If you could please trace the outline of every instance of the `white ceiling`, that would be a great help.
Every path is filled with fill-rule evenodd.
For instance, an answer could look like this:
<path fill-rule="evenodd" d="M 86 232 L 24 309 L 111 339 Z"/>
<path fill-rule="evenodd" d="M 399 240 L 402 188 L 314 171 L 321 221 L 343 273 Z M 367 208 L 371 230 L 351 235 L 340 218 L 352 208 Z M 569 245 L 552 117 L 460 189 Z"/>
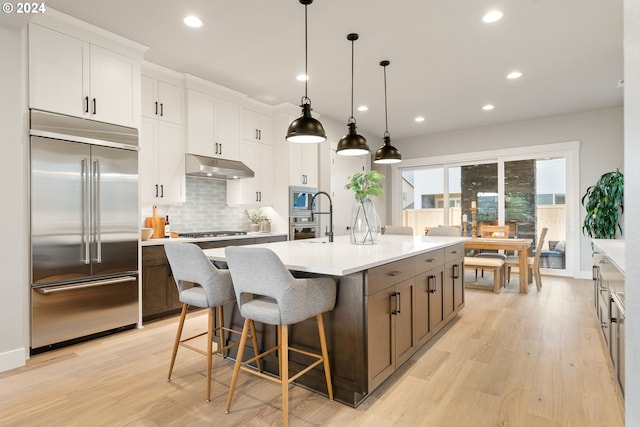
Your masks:
<path fill-rule="evenodd" d="M 369 112 L 355 112 L 359 130 L 382 136 L 385 127 L 383 73 L 380 60 L 391 60 L 387 73 L 389 131 L 393 139 L 622 105 L 622 89 L 615 87 L 623 75 L 622 44 L 622 0 L 316 0 L 308 9 L 309 33 L 309 73 L 308 92 L 315 112 L 346 123 L 350 111 L 351 43 L 345 39 L 348 32 L 360 33 L 360 40 L 355 42 L 355 105 L 368 104 Z M 299 104 L 305 85 L 294 78 L 304 71 L 304 6 L 295 0 L 46 0 L 48 6 L 148 46 L 147 60 L 181 72 L 186 72 L 215 82 L 272 105 L 284 102 Z M 492 8 L 504 11 L 504 19 L 492 24 L 482 23 L 481 17 Z M 196 14 L 205 22 L 201 29 L 189 29 L 181 21 L 188 14 Z M 520 70 L 524 75 L 516 81 L 504 78 L 512 70 Z M 496 105 L 494 111 L 484 112 L 481 107 L 488 103 Z M 419 124 L 412 120 L 420 114 L 427 120 Z"/>

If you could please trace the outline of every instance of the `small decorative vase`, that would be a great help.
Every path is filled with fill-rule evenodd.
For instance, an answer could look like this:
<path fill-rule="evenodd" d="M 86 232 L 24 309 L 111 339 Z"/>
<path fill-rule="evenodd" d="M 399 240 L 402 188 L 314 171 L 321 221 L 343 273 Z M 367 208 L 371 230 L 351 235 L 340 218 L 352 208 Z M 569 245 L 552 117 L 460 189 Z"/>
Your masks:
<path fill-rule="evenodd" d="M 270 233 L 271 231 L 271 222 L 268 220 L 264 220 L 260 225 L 260 230 L 261 232 Z"/>
<path fill-rule="evenodd" d="M 350 239 L 351 243 L 364 245 L 369 244 L 378 244 L 381 230 L 380 221 L 375 209 L 375 204 L 368 198 L 361 202 L 356 202 L 352 211 L 350 226 Z"/>
<path fill-rule="evenodd" d="M 260 224 L 258 223 L 251 223 L 250 226 L 249 231 L 252 232 L 259 232 L 260 230 Z"/>

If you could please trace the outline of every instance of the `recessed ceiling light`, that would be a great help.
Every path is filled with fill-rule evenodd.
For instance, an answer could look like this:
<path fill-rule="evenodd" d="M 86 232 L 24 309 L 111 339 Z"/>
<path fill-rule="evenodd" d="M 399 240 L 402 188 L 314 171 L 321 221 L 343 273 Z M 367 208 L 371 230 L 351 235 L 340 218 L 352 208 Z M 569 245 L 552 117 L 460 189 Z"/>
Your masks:
<path fill-rule="evenodd" d="M 299 81 L 304 81 L 309 80 L 309 77 L 307 75 L 303 74 L 300 74 L 295 78 Z"/>
<path fill-rule="evenodd" d="M 362 112 L 367 111 L 368 111 L 368 107 L 366 105 L 362 105 L 358 107 L 357 110 Z"/>
<path fill-rule="evenodd" d="M 414 121 L 417 122 L 424 122 L 425 118 L 421 116 L 419 116 L 415 118 Z"/>
<path fill-rule="evenodd" d="M 522 76 L 522 73 L 518 71 L 513 71 L 507 75 L 507 79 L 516 79 Z"/>
<path fill-rule="evenodd" d="M 197 17 L 192 15 L 184 18 L 183 22 L 188 26 L 193 28 L 197 28 L 201 27 L 204 23 Z"/>
<path fill-rule="evenodd" d="M 503 13 L 500 11 L 494 10 L 485 14 L 482 19 L 484 23 L 491 23 L 495 22 L 499 20 L 503 17 Z"/>
<path fill-rule="evenodd" d="M 495 108 L 494 105 L 490 104 L 487 104 L 482 107 L 483 110 L 488 111 L 493 110 Z"/>

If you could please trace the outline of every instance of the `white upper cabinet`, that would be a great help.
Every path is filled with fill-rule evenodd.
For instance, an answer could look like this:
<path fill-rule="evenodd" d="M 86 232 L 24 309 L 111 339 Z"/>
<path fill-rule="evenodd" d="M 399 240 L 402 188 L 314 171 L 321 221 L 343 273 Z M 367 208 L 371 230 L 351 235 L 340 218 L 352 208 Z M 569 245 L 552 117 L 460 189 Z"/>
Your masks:
<path fill-rule="evenodd" d="M 241 118 L 242 138 L 246 140 L 260 142 L 264 144 L 273 145 L 273 118 L 267 115 L 243 108 Z"/>
<path fill-rule="evenodd" d="M 227 188 L 227 201 L 228 205 L 271 206 L 273 203 L 274 181 L 274 150 L 272 145 L 265 144 L 246 140 L 242 140 L 240 146 L 240 153 L 241 161 L 254 171 L 255 177 L 228 181 Z"/>
<path fill-rule="evenodd" d="M 240 105 L 201 92 L 193 89 L 188 89 L 187 94 L 187 152 L 192 154 L 236 160 L 240 158 L 239 148 L 240 136 Z"/>
<path fill-rule="evenodd" d="M 289 144 L 289 185 L 304 186 L 318 188 L 318 148 L 319 144 L 286 143 Z"/>
<path fill-rule="evenodd" d="M 184 125 L 185 121 L 185 89 L 167 82 L 143 75 L 142 78 L 142 115 L 148 117 L 177 124 Z"/>
<path fill-rule="evenodd" d="M 165 122 L 153 118 L 143 117 L 140 138 L 139 162 L 140 166 L 140 192 L 142 202 L 146 202 L 158 204 L 177 204 L 185 202 L 185 146 L 184 127 L 173 123 Z"/>
<path fill-rule="evenodd" d="M 135 59 L 31 22 L 29 26 L 29 106 L 33 108 L 137 128 L 140 123 L 140 61 Z"/>

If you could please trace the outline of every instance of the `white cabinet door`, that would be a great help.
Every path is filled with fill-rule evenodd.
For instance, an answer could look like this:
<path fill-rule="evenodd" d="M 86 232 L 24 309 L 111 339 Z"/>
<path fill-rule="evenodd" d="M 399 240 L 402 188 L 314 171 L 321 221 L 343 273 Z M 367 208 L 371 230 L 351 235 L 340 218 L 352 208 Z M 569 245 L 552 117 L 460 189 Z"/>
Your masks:
<path fill-rule="evenodd" d="M 86 118 L 138 128 L 140 119 L 140 66 L 139 61 L 99 47 L 50 29 L 34 24 L 29 25 L 29 93 L 30 107 L 58 113 Z"/>
<path fill-rule="evenodd" d="M 188 90 L 187 95 L 187 153 L 213 157 L 217 155 L 218 148 L 215 134 L 217 111 L 217 100 L 213 97 L 194 90 Z"/>
<path fill-rule="evenodd" d="M 216 140 L 219 145 L 219 152 L 217 157 L 233 160 L 240 160 L 240 115 L 241 109 L 240 105 L 218 98 L 217 121 L 217 138 Z"/>
<path fill-rule="evenodd" d="M 305 186 L 317 188 L 318 180 L 317 176 L 318 172 L 318 144 L 309 144 L 289 143 L 289 161 L 290 185 Z"/>
<path fill-rule="evenodd" d="M 182 125 L 184 125 L 185 107 L 185 96 L 184 89 L 166 82 L 146 76 L 142 76 L 142 115 L 146 117 L 156 118 L 160 120 Z"/>
<path fill-rule="evenodd" d="M 90 112 L 93 119 L 105 122 L 114 123 L 132 127 L 138 127 L 140 112 L 139 104 L 140 72 L 140 64 L 136 61 L 125 56 L 96 46 L 90 46 L 91 56 L 90 99 Z"/>
<path fill-rule="evenodd" d="M 170 123 L 162 122 L 158 120 L 144 117 L 142 121 L 140 140 L 139 162 L 140 166 L 140 191 L 142 201 L 159 204 L 170 204 L 183 203 L 185 199 L 185 170 L 184 127 Z"/>
<path fill-rule="evenodd" d="M 240 160 L 240 113 L 241 107 L 237 104 L 189 89 L 187 95 L 187 153 L 234 160 Z"/>
<path fill-rule="evenodd" d="M 159 194 L 157 171 L 157 135 L 158 131 L 157 120 L 144 117 L 142 119 L 139 138 L 139 165 L 140 197 L 143 202 L 148 202 L 157 203 L 156 191 Z"/>
<path fill-rule="evenodd" d="M 261 206 L 273 206 L 274 184 L 274 161 L 274 149 L 272 145 L 265 144 L 261 144 L 257 144 L 257 150 L 258 170 L 259 176 L 257 188 L 259 200 Z"/>
<path fill-rule="evenodd" d="M 29 24 L 29 106 L 33 108 L 80 117 L 88 113 L 89 92 L 88 77 L 83 74 L 89 71 L 89 44 L 61 33 L 33 24 Z"/>
<path fill-rule="evenodd" d="M 184 127 L 176 124 L 158 121 L 158 181 L 160 184 L 160 201 L 164 203 L 183 203 L 185 200 L 185 148 Z"/>
<path fill-rule="evenodd" d="M 264 144 L 273 145 L 273 119 L 267 115 L 243 108 L 241 117 L 242 139 L 259 142 Z"/>
<path fill-rule="evenodd" d="M 255 177 L 228 181 L 227 188 L 227 201 L 229 205 L 260 206 L 270 206 L 273 204 L 274 168 L 274 151 L 272 146 L 250 141 L 242 141 L 240 144 L 240 160 L 255 172 Z"/>

